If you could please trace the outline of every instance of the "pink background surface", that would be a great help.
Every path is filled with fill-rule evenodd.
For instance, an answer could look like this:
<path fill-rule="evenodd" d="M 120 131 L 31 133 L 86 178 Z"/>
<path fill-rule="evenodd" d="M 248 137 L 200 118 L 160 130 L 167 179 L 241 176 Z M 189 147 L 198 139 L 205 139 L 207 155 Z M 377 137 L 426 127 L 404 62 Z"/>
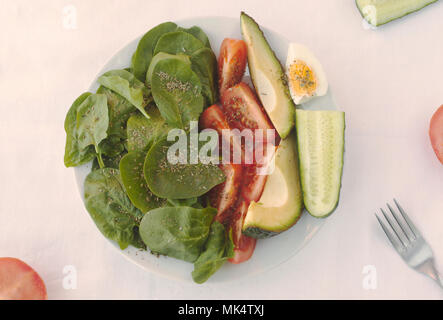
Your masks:
<path fill-rule="evenodd" d="M 50 299 L 136 298 L 153 299 L 219 299 L 279 298 L 284 299 L 319 298 L 384 299 L 388 298 L 443 299 L 443 291 L 431 281 L 409 269 L 392 249 L 374 218 L 374 212 L 395 196 L 415 221 L 433 248 L 441 271 L 443 267 L 443 167 L 433 154 L 427 133 L 429 120 L 432 114 L 443 102 L 441 75 L 443 68 L 443 43 L 441 39 L 443 4 L 439 2 L 416 14 L 374 30 L 366 30 L 352 0 L 270 1 L 80 1 L 1 1 L 0 100 L 0 144 L 3 152 L 0 161 L 0 256 L 15 256 L 34 266 L 46 282 Z M 283 265 L 260 276 L 233 283 L 198 285 L 181 283 L 156 276 L 137 267 L 125 259 L 97 232 L 81 202 L 72 170 L 63 167 L 65 136 L 63 125 L 66 112 L 74 99 L 87 89 L 99 70 L 120 48 L 158 23 L 196 16 L 216 15 L 237 17 L 243 9 L 262 24 L 291 40 L 306 44 L 316 53 L 326 72 L 338 106 L 346 112 L 346 165 L 340 207 L 318 234 L 300 253 Z M 78 280 L 76 290 L 66 290 L 63 286 L 63 270 L 68 264 L 76 267 Z M 363 286 L 363 268 L 371 264 L 377 269 L 377 289 L 368 291 Z M 66 12 L 75 7 L 77 17 L 75 29 L 66 28 Z"/>

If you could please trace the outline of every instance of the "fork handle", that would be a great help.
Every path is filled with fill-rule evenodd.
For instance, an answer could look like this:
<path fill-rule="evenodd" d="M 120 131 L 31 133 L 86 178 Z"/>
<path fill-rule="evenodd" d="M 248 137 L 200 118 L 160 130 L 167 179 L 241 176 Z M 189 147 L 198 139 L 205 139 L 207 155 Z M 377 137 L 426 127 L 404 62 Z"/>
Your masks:
<path fill-rule="evenodd" d="M 429 259 L 419 267 L 420 271 L 432 279 L 439 284 L 440 287 L 443 288 L 443 279 L 441 275 L 439 273 L 435 266 L 435 263 L 433 259 Z"/>
<path fill-rule="evenodd" d="M 439 274 L 437 270 L 436 271 L 436 279 L 434 279 L 440 286 L 443 290 L 443 279 L 441 275 Z"/>
<path fill-rule="evenodd" d="M 434 280 L 439 284 L 442 289 L 443 289 L 443 278 L 438 274 L 437 273 L 437 278 L 435 279 Z"/>

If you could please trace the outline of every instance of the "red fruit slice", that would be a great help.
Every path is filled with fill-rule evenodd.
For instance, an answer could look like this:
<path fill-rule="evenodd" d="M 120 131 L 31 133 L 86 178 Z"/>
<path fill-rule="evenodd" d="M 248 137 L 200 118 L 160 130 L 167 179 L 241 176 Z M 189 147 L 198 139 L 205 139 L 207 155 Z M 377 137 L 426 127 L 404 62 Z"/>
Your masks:
<path fill-rule="evenodd" d="M 219 144 L 220 148 L 220 155 L 222 155 L 222 139 L 224 139 L 227 146 L 230 146 L 230 150 L 226 150 L 230 152 L 230 155 L 234 154 L 234 150 L 237 149 L 237 152 L 242 153 L 241 145 L 237 144 L 235 139 L 231 139 L 231 128 L 228 123 L 226 117 L 221 108 L 217 105 L 212 105 L 205 110 L 202 114 L 200 118 L 200 127 L 204 129 L 208 129 L 208 128 L 216 130 L 220 138 Z M 232 156 L 228 156 L 228 160 L 230 160 Z"/>
<path fill-rule="evenodd" d="M 241 81 L 245 71 L 247 60 L 247 48 L 246 44 L 243 40 L 239 40 L 226 38 L 221 44 L 220 53 L 218 60 L 219 82 L 219 91 L 222 95 L 224 91 L 235 85 Z"/>
<path fill-rule="evenodd" d="M 243 162 L 244 175 L 242 180 L 241 195 L 238 200 L 237 208 L 231 218 L 231 228 L 233 236 L 234 248 L 235 256 L 228 261 L 235 263 L 240 263 L 246 261 L 252 256 L 256 243 L 256 239 L 248 237 L 242 234 L 242 228 L 244 219 L 250 202 L 259 200 L 263 191 L 266 181 L 267 175 L 259 173 L 269 164 L 266 160 L 272 158 L 272 154 L 278 144 L 280 139 L 276 131 L 254 92 L 246 83 L 242 82 L 226 90 L 220 97 L 229 127 L 237 129 L 242 132 L 246 129 L 251 131 L 254 141 L 252 148 L 250 144 L 242 143 L 243 156 L 243 160 L 249 159 L 253 159 L 252 163 L 247 163 Z M 268 139 L 268 130 L 273 130 L 272 140 Z M 256 130 L 261 128 L 261 132 Z"/>
<path fill-rule="evenodd" d="M 230 216 L 238 197 L 243 174 L 243 167 L 239 164 L 223 163 L 219 165 L 226 177 L 225 182 L 213 188 L 209 193 L 209 199 L 212 206 L 218 209 L 216 220 L 222 223 L 226 223 L 229 222 Z M 213 105 L 204 111 L 200 119 L 200 126 L 205 129 L 210 128 L 216 130 L 221 138 L 227 140 L 229 145 L 230 138 L 228 133 L 221 130 L 230 130 L 230 128 L 224 114 L 219 106 Z M 219 147 L 223 146 L 220 142 Z M 240 145 L 238 148 L 241 150 Z"/>
<path fill-rule="evenodd" d="M 243 234 L 242 231 L 243 222 L 248 209 L 249 205 L 247 201 L 241 201 L 237 209 L 234 214 L 232 223 L 231 224 L 232 235 L 234 244 L 234 257 L 228 260 L 228 261 L 232 263 L 237 264 L 247 261 L 252 255 L 255 249 L 257 239 L 249 237 Z"/>
<path fill-rule="evenodd" d="M 258 168 L 255 166 L 250 166 L 245 169 L 245 179 L 245 184 L 241 192 L 244 199 L 250 202 L 253 201 L 259 201 L 264 189 L 265 184 L 267 179 L 267 175 L 258 175 L 257 172 Z"/>
<path fill-rule="evenodd" d="M 443 106 L 442 104 L 433 115 L 430 122 L 429 134 L 432 146 L 435 153 L 440 162 L 443 164 Z"/>
<path fill-rule="evenodd" d="M 225 182 L 219 185 L 212 189 L 209 193 L 210 204 L 218 210 L 217 215 L 215 219 L 223 224 L 228 223 L 230 219 L 230 213 L 234 207 L 238 197 L 243 174 L 243 169 L 241 165 L 233 164 L 220 164 L 219 166 L 225 174 L 226 178 Z"/>
<path fill-rule="evenodd" d="M 44 283 L 40 276 L 28 265 L 22 261 L 15 258 L 6 257 L 4 258 L 0 258 L 0 300 L 47 300 L 47 295 L 46 288 Z"/>
<path fill-rule="evenodd" d="M 245 82 L 240 82 L 240 83 L 224 92 L 221 96 L 221 101 L 223 106 L 223 110 L 226 116 L 227 121 L 231 128 L 236 128 L 240 130 L 247 129 L 264 129 L 263 139 L 267 138 L 266 130 L 270 129 L 275 130 L 264 109 L 252 89 Z M 275 132 L 276 141 L 275 144 L 278 144 L 279 140 L 279 135 Z"/>

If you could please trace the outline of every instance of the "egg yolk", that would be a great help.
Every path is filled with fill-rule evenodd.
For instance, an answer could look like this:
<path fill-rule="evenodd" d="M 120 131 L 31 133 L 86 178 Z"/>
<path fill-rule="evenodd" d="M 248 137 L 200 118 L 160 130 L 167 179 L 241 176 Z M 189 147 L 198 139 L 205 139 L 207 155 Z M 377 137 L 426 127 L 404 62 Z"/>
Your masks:
<path fill-rule="evenodd" d="M 311 96 L 314 94 L 317 87 L 317 83 L 315 75 L 313 71 L 309 67 L 306 63 L 300 60 L 294 60 L 294 62 L 290 65 L 289 70 L 289 82 L 291 86 L 293 92 L 298 96 Z"/>

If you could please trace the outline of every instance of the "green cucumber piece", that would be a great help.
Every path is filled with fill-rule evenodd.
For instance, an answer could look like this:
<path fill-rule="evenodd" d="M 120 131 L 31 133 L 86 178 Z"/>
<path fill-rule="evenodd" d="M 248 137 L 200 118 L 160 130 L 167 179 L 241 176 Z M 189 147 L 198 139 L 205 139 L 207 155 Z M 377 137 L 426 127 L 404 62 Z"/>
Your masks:
<path fill-rule="evenodd" d="M 432 3 L 436 2 L 438 0 L 356 0 L 356 4 L 363 18 L 370 24 L 374 26 L 379 26 L 417 11 Z"/>
<path fill-rule="evenodd" d="M 341 185 L 341 180 L 343 164 L 345 120 L 344 112 L 338 111 L 311 111 L 296 109 L 296 126 L 301 182 L 305 207 L 308 212 L 313 216 L 318 218 L 322 218 L 327 216 L 333 212 L 338 204 Z"/>

